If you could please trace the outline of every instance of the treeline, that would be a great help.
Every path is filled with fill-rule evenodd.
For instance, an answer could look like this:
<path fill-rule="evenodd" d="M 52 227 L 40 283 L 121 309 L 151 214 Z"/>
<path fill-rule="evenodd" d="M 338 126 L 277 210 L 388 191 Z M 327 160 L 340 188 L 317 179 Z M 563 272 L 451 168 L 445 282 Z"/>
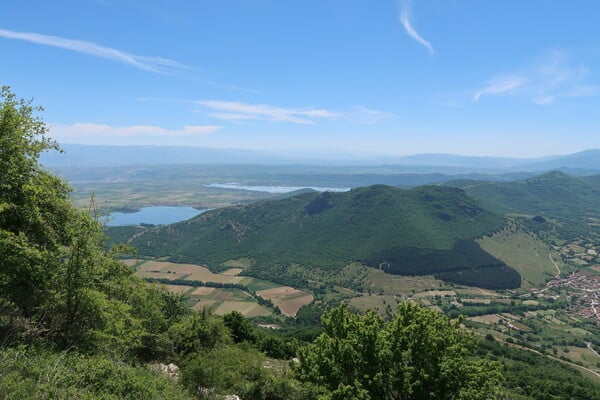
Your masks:
<path fill-rule="evenodd" d="M 442 308 L 443 312 L 451 318 L 458 318 L 460 315 L 468 317 L 478 316 L 490 314 L 511 313 L 518 315 L 524 315 L 524 312 L 529 311 L 556 309 L 558 308 L 556 304 L 551 305 L 549 304 L 535 304 L 528 305 L 520 303 L 507 303 L 493 302 L 493 300 L 490 304 L 480 305 L 464 305 L 458 308 L 456 307 L 445 305 Z"/>
<path fill-rule="evenodd" d="M 374 256 L 365 260 L 365 264 L 371 267 L 380 268 L 386 272 L 393 274 L 408 275 L 433 275 L 439 279 L 450 282 L 489 289 L 510 289 L 520 287 L 521 278 L 519 273 L 483 250 L 479 245 L 472 240 L 458 240 L 450 250 L 440 250 L 410 247 L 397 247 L 379 252 Z"/>

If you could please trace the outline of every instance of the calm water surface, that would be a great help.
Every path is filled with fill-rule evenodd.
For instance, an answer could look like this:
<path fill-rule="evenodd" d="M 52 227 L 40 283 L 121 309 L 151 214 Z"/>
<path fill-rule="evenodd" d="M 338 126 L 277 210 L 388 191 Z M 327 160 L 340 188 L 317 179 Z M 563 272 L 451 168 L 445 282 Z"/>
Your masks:
<path fill-rule="evenodd" d="M 210 187 L 228 189 L 239 189 L 243 190 L 264 192 L 273 193 L 287 193 L 306 188 L 315 190 L 321 192 L 327 191 L 332 192 L 343 192 L 350 191 L 352 188 L 344 187 L 324 187 L 296 186 L 271 186 L 249 185 L 243 185 L 236 183 L 215 183 L 203 185 L 206 187 Z"/>
<path fill-rule="evenodd" d="M 156 206 L 151 207 L 145 207 L 134 213 L 125 213 L 117 212 L 110 214 L 107 218 L 106 226 L 138 225 L 142 223 L 159 225 L 160 224 L 169 224 L 186 220 L 191 218 L 207 210 L 200 210 L 190 207 Z"/>

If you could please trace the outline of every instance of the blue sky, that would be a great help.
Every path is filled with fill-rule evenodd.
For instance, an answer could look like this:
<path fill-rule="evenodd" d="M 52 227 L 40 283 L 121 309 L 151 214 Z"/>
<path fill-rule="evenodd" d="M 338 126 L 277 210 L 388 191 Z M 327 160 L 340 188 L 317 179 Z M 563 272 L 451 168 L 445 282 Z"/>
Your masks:
<path fill-rule="evenodd" d="M 52 126 L 52 136 L 64 143 L 105 144 L 154 144 L 256 149 L 315 154 L 371 154 L 400 155 L 430 152 L 521 157 L 569 153 L 600 146 L 600 1 L 588 1 L 370 0 L 213 0 L 209 1 L 59 0 L 50 1 L 4 0 L 0 14 L 0 83 L 9 85 L 19 97 L 32 97 L 45 108 L 44 120 Z"/>

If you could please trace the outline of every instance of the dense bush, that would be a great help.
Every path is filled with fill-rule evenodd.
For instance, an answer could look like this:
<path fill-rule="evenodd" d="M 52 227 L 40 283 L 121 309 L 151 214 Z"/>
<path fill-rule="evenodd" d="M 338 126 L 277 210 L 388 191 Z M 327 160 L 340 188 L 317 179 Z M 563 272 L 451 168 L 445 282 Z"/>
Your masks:
<path fill-rule="evenodd" d="M 190 400 L 194 397 L 181 386 L 177 385 L 167 378 L 158 375 L 145 366 L 132 366 L 124 362 L 101 356 L 86 356 L 67 351 L 56 352 L 28 347 L 17 347 L 19 348 L 0 349 L 0 398 L 9 400 L 32 399 L 115 399 L 151 399 Z"/>

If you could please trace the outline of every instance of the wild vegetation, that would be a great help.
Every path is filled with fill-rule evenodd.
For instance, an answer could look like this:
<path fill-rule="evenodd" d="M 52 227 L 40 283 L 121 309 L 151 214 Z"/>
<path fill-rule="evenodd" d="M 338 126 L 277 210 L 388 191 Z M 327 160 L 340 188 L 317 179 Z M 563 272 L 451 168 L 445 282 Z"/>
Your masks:
<path fill-rule="evenodd" d="M 514 213 L 530 215 L 532 217 L 537 215 L 545 218 L 530 222 L 528 227 L 536 231 L 541 229 L 551 230 L 557 235 L 564 239 L 570 239 L 581 234 L 588 234 L 590 230 L 595 231 L 595 227 L 586 223 L 587 218 L 600 216 L 600 212 L 597 205 L 600 201 L 600 175 L 574 177 L 558 171 L 553 171 L 528 179 L 511 182 L 490 182 L 474 181 L 450 182 L 446 184 L 463 188 L 468 195 L 479 200 L 484 204 L 492 209 L 505 213 Z"/>
<path fill-rule="evenodd" d="M 245 399 L 395 399 L 423 399 L 445 397 L 451 399 L 524 398 L 543 399 L 564 395 L 587 400 L 600 391 L 592 381 L 577 381 L 571 370 L 553 376 L 555 385 L 543 391 L 539 387 L 548 383 L 538 372 L 533 380 L 519 371 L 521 364 L 503 361 L 517 358 L 504 347 L 490 349 L 491 357 L 461 325 L 436 312 L 411 303 L 404 303 L 387 319 L 372 313 L 356 314 L 344 305 L 323 313 L 323 334 L 315 336 L 317 327 L 289 320 L 280 332 L 258 328 L 236 311 L 217 318 L 205 309 L 198 312 L 188 309 L 182 296 L 169 293 L 162 285 L 149 284 L 134 274 L 134 269 L 116 258 L 128 250 L 122 246 L 105 248 L 105 239 L 93 202 L 86 210 L 72 206 L 69 185 L 42 168 L 37 160 L 42 151 L 58 148 L 46 135 L 47 129 L 30 102 L 17 99 L 7 88 L 2 88 L 0 110 L 0 283 L 0 396 L 7 399 L 94 398 L 119 399 L 161 398 L 184 399 L 217 399 L 226 394 L 236 394 Z M 339 278 L 338 284 L 370 278 L 382 291 L 389 287 L 380 270 L 350 267 Z M 452 228 L 467 226 L 460 213 L 472 214 L 474 210 L 461 208 L 446 214 L 459 220 L 435 237 L 435 242 L 452 246 L 458 235 Z M 318 215 L 334 209 L 327 198 L 311 197 L 307 214 Z M 501 218 L 481 210 L 471 217 L 492 228 Z M 402 200 L 417 202 L 419 196 L 446 192 L 427 189 L 411 192 Z M 157 371 L 164 364 L 177 363 L 181 371 L 168 376 Z M 420 214 L 433 230 L 436 213 L 427 207 Z M 439 283 L 429 276 L 413 280 L 424 286 Z M 503 363 L 510 376 L 504 380 L 500 362 L 487 360 L 493 356 Z M 232 256 L 223 266 L 246 264 Z M 542 355 L 532 355 L 528 365 L 536 365 Z M 481 228 L 469 227 L 470 237 L 475 238 Z M 462 192 L 450 190 L 460 201 Z M 287 363 L 296 355 L 300 361 Z M 316 306 L 326 309 L 327 301 Z"/>

